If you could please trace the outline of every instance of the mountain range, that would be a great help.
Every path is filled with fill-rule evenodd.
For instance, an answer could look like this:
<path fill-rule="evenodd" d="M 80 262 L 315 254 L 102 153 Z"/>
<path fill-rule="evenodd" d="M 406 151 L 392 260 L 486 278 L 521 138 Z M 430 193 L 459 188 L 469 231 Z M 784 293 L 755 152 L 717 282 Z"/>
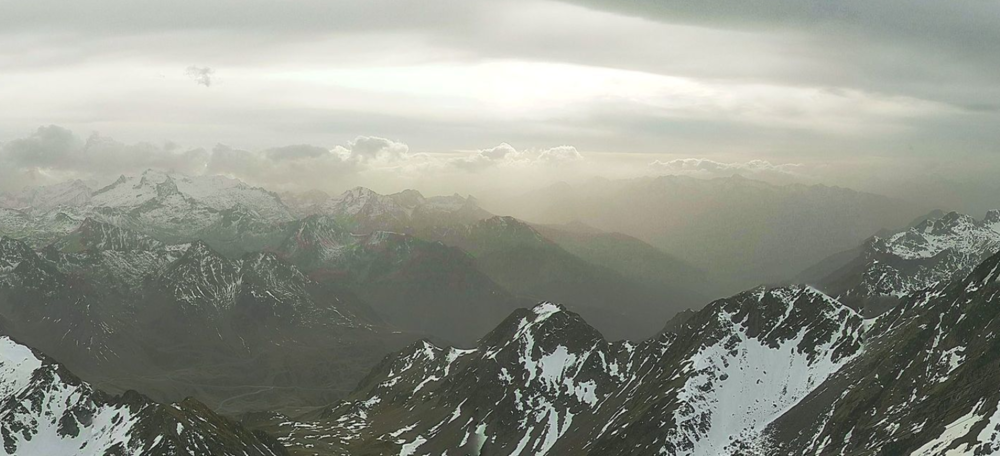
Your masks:
<path fill-rule="evenodd" d="M 708 211 L 681 232 L 699 226 L 723 248 L 728 235 L 786 236 L 791 268 L 822 252 L 835 253 L 770 285 L 753 286 L 721 299 L 710 298 L 744 279 L 719 283 L 713 270 L 658 249 L 640 234 L 613 233 L 597 216 L 544 224 L 491 214 L 469 196 L 426 197 L 413 190 L 384 195 L 360 187 L 339 195 L 280 195 L 227 178 L 187 176 L 151 171 L 95 190 L 80 181 L 0 196 L 0 437 L 6 454 L 579 455 L 985 455 L 1000 452 L 1000 352 L 995 345 L 1000 304 L 1000 211 L 981 218 L 937 211 L 900 226 L 887 223 L 906 210 L 872 216 L 892 201 L 843 189 L 771 186 L 741 179 L 689 183 L 685 178 L 617 183 L 618 197 L 634 195 L 646 219 L 663 223 L 678 194 L 704 202 L 739 192 L 743 198 L 719 213 Z M 768 273 L 771 245 L 762 241 L 761 251 L 736 253 Z M 822 245 L 805 248 L 798 235 Z M 823 238 L 844 229 L 849 235 Z"/>
<path fill-rule="evenodd" d="M 90 220 L 125 229 L 171 246 L 202 241 L 226 258 L 239 259 L 244 255 L 264 251 L 274 253 L 315 278 L 337 282 L 365 300 L 393 326 L 469 345 L 513 309 L 548 296 L 600 322 L 603 330 L 616 337 L 644 338 L 659 329 L 655 322 L 707 301 L 715 288 L 707 274 L 638 239 L 601 231 L 601 251 L 581 248 L 580 235 L 562 227 L 545 227 L 545 236 L 522 220 L 495 216 L 479 207 L 475 198 L 458 196 L 425 197 L 412 189 L 384 196 L 364 188 L 355 188 L 335 197 L 315 193 L 301 198 L 287 194 L 288 205 L 277 194 L 223 177 L 182 175 L 148 171 L 138 176 L 123 176 L 107 187 L 91 190 L 81 181 L 0 197 L 0 232 L 42 249 L 70 234 Z M 463 315 L 464 321 L 444 324 L 456 315 Z M 620 305 L 606 305 L 612 296 Z M 473 302 L 478 310 L 467 308 Z"/>
<path fill-rule="evenodd" d="M 946 213 L 936 212 L 920 218 L 906 229 L 895 232 L 885 232 L 872 237 L 857 248 L 829 257 L 800 274 L 797 280 L 810 283 L 871 316 L 892 307 L 904 296 L 947 280 L 965 275 L 992 253 L 1000 250 L 1000 211 L 992 210 L 982 219 L 953 212 Z"/>
<path fill-rule="evenodd" d="M 663 176 L 622 180 L 597 179 L 574 185 L 563 183 L 509 198 L 497 198 L 484 202 L 485 206 L 532 222 L 554 224 L 582 223 L 604 231 L 627 234 L 657 247 L 701 270 L 711 272 L 721 296 L 764 283 L 780 283 L 829 256 L 852 248 L 883 229 L 897 230 L 923 212 L 907 203 L 879 195 L 838 187 L 799 184 L 775 185 L 735 175 L 727 178 L 702 179 L 684 176 Z"/>
<path fill-rule="evenodd" d="M 100 387 L 116 392 L 137 388 L 159 400 L 177 400 L 194 393 L 217 408 L 224 403 L 228 410 L 241 410 L 255 401 L 272 408 L 304 400 L 330 400 L 347 391 L 377 358 L 417 336 L 391 331 L 372 308 L 337 283 L 315 281 L 273 253 L 248 254 L 238 260 L 225 257 L 202 242 L 170 246 L 128 230 L 87 219 L 79 229 L 37 252 L 24 242 L 4 237 L 0 243 L 0 315 L 9 323 L 7 333 L 54 357 Z M 274 375 L 284 366 L 295 366 L 291 374 Z"/>
<path fill-rule="evenodd" d="M 548 302 L 517 311 L 471 349 L 440 347 L 423 340 L 382 361 L 346 401 L 296 418 L 276 417 L 255 425 L 274 434 L 294 451 L 306 443 L 326 454 L 487 454 L 499 455 L 548 454 L 820 455 L 837 454 L 882 455 L 985 455 L 1000 451 L 1000 398 L 994 384 L 1000 373 L 1000 355 L 995 346 L 996 325 L 1000 322 L 1000 257 L 997 253 L 967 275 L 909 295 L 877 319 L 865 319 L 856 310 L 809 286 L 759 287 L 713 303 L 670 324 L 663 334 L 640 343 L 610 342 L 575 313 Z"/>

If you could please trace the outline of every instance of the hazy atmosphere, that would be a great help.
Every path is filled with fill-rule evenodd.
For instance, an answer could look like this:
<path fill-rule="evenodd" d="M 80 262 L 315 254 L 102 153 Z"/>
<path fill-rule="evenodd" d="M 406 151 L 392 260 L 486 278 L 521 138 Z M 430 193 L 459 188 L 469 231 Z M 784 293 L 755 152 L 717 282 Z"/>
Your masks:
<path fill-rule="evenodd" d="M 280 190 L 320 189 L 335 193 L 360 184 L 385 192 L 414 187 L 431 194 L 513 192 L 597 176 L 613 178 L 671 174 L 718 177 L 737 173 L 778 183 L 799 182 L 844 186 L 978 212 L 986 209 L 961 200 L 995 192 L 1000 162 L 1000 101 L 999 6 L 994 2 L 805 2 L 698 3 L 516 0 L 507 2 L 467 1 L 413 2 L 178 2 L 152 7 L 127 1 L 15 2 L 2 5 L 0 20 L 0 132 L 4 189 L 79 177 L 106 183 L 122 173 L 154 168 L 189 173 L 225 174 Z"/>
<path fill-rule="evenodd" d="M 1000 456 L 1000 85 L 1000 0 L 174 0 L 0 1 L 0 456 Z"/>

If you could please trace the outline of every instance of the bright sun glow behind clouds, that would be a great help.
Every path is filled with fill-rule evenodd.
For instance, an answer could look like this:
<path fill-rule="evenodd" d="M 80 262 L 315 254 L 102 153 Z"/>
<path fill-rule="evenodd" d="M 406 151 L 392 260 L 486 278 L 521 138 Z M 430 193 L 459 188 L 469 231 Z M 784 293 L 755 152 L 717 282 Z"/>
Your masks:
<path fill-rule="evenodd" d="M 0 143 L 28 136 L 42 125 L 57 124 L 85 136 L 94 130 L 126 142 L 175 142 L 184 146 L 212 148 L 217 142 L 249 150 L 306 143 L 326 148 L 368 135 L 404 141 L 414 153 L 456 153 L 508 143 L 537 151 L 570 144 L 587 156 L 648 154 L 658 159 L 705 157 L 727 162 L 867 162 L 878 159 L 915 158 L 914 162 L 951 156 L 959 150 L 980 157 L 996 157 L 997 87 L 993 52 L 971 55 L 934 48 L 967 50 L 971 43 L 991 42 L 995 28 L 959 15 L 946 20 L 958 34 L 934 28 L 948 12 L 850 0 L 842 4 L 847 15 L 809 5 L 780 21 L 765 13 L 788 9 L 783 1 L 759 1 L 761 17 L 696 3 L 638 2 L 445 0 L 432 6 L 376 0 L 365 2 L 202 2 L 179 0 L 155 11 L 127 0 L 83 0 L 67 5 L 51 0 L 12 3 L 0 18 L 0 99 Z M 911 34 L 904 25 L 919 19 L 933 35 Z M 657 6 L 663 10 L 615 9 L 612 5 Z M 872 17 L 892 19 L 900 28 L 865 21 Z"/>
<path fill-rule="evenodd" d="M 708 81 L 615 69 L 566 64 L 504 60 L 470 64 L 433 64 L 412 66 L 293 70 L 271 73 L 266 77 L 274 84 L 303 84 L 312 86 L 320 93 L 335 94 L 347 90 L 387 96 L 398 107 L 408 105 L 414 115 L 434 115 L 450 109 L 453 114 L 543 119 L 579 115 L 613 106 L 632 106 L 665 118 L 714 119 L 843 133 L 857 133 L 875 129 L 899 128 L 897 120 L 949 112 L 947 106 L 917 99 L 876 95 L 854 90 L 831 90 L 820 88 Z M 318 108 L 330 100 L 320 96 L 312 99 Z"/>

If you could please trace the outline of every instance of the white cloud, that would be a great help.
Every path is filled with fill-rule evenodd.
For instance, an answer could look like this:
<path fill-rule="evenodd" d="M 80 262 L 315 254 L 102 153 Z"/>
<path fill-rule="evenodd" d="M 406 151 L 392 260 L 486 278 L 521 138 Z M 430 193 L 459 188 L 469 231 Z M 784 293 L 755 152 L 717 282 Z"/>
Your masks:
<path fill-rule="evenodd" d="M 215 72 L 212 68 L 208 67 L 188 66 L 184 73 L 198 84 L 207 87 L 211 87 L 213 81 L 213 77 Z"/>
<path fill-rule="evenodd" d="M 374 163 L 389 164 L 407 159 L 410 155 L 408 146 L 403 143 L 384 138 L 365 136 L 360 136 L 348 143 L 347 147 L 338 146 L 335 151 L 346 160 L 362 163 Z"/>
<path fill-rule="evenodd" d="M 454 166 L 461 169 L 471 171 L 479 171 L 496 166 L 502 166 L 521 165 L 530 162 L 526 153 L 519 151 L 507 143 L 502 143 L 491 148 L 477 150 L 467 156 L 451 159 L 449 163 Z"/>
<path fill-rule="evenodd" d="M 788 163 L 774 164 L 769 161 L 756 159 L 744 162 L 732 162 L 728 163 L 702 158 L 684 158 L 667 161 L 654 160 L 649 166 L 656 171 L 671 174 L 691 175 L 697 177 L 726 177 L 734 175 L 740 175 L 767 180 L 787 181 L 808 177 L 804 174 L 805 165 L 797 163 Z"/>
<path fill-rule="evenodd" d="M 582 155 L 574 146 L 559 146 L 542 151 L 538 156 L 537 161 L 544 164 L 551 165 L 578 163 L 584 159 Z"/>
<path fill-rule="evenodd" d="M 514 167 L 523 169 L 532 166 L 539 166 L 562 165 L 573 163 L 579 163 L 584 160 L 583 156 L 574 146 L 561 146 L 545 149 L 520 151 L 507 143 L 502 143 L 494 147 L 477 150 L 466 156 L 452 159 L 447 162 L 458 168 L 469 171 L 480 171 L 494 167 Z"/>
<path fill-rule="evenodd" d="M 492 148 L 479 150 L 479 154 L 482 155 L 491 160 L 501 160 L 506 159 L 509 157 L 515 158 L 521 155 L 514 147 L 506 143 L 501 143 L 501 144 Z"/>

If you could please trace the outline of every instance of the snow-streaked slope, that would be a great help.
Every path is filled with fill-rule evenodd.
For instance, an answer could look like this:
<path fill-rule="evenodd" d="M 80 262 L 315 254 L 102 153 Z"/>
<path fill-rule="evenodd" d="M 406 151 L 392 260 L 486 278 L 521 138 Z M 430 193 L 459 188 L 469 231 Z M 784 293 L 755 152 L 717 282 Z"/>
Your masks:
<path fill-rule="evenodd" d="M 1000 211 L 991 211 L 984 220 L 977 220 L 970 216 L 952 212 L 940 218 L 927 220 L 908 230 L 888 236 L 882 249 L 904 259 L 931 258 L 946 250 L 951 250 L 958 253 L 973 254 L 978 255 L 982 252 L 1000 248 L 1000 230 L 996 223 L 1000 218 Z"/>
<path fill-rule="evenodd" d="M 122 226 L 133 228 L 158 237 L 179 237 L 190 236 L 220 221 L 224 215 L 219 212 L 239 206 L 248 210 L 271 222 L 289 221 L 293 218 L 288 210 L 276 195 L 259 188 L 249 186 L 239 181 L 219 176 L 200 176 L 196 177 L 170 174 L 149 170 L 138 176 L 123 176 L 112 184 L 94 193 L 89 204 L 80 210 L 88 215 Z"/>
<path fill-rule="evenodd" d="M 165 247 L 162 243 L 153 239 L 130 230 L 123 229 L 109 224 L 103 223 L 87 218 L 75 231 L 53 243 L 50 247 L 64 253 L 73 253 L 85 251 L 115 251 L 124 252 L 144 250 L 156 250 Z"/>
<path fill-rule="evenodd" d="M 639 344 L 624 342 L 610 343 L 575 314 L 549 302 L 515 313 L 471 350 L 437 347 L 425 341 L 386 361 L 373 372 L 352 399 L 329 411 L 323 419 L 303 427 L 288 423 L 283 439 L 294 444 L 307 442 L 321 432 L 330 432 L 346 451 L 366 451 L 372 448 L 406 448 L 416 454 L 440 454 L 451 447 L 463 454 L 677 454 L 706 455 L 729 454 L 734 437 L 756 437 L 764 427 L 855 355 L 861 347 L 862 319 L 854 311 L 811 288 L 797 287 L 755 290 L 711 304 L 675 334 L 666 334 Z"/>
<path fill-rule="evenodd" d="M 123 176 L 114 183 L 95 192 L 88 204 L 98 207 L 123 208 L 135 208 L 159 199 L 169 199 L 173 202 L 193 201 L 212 209 L 221 210 L 230 208 L 240 205 L 254 210 L 269 218 L 291 219 L 290 214 L 276 195 L 259 188 L 250 186 L 238 180 L 220 176 L 189 176 L 149 170 L 137 176 Z"/>
<path fill-rule="evenodd" d="M 30 189 L 15 195 L 6 195 L 0 205 L 0 234 L 24 239 L 36 246 L 42 246 L 73 230 L 87 218 L 134 230 L 161 241 L 186 242 L 201 239 L 233 250 L 237 254 L 261 249 L 280 224 L 295 218 L 276 194 L 224 176 L 191 176 L 148 170 L 138 175 L 123 176 L 108 186 L 92 191 L 81 182 L 71 182 L 55 186 Z"/>
<path fill-rule="evenodd" d="M 1000 453 L 1000 391 L 996 387 L 1000 379 L 1000 353 L 997 336 L 1000 331 L 1000 257 L 999 253 L 981 263 L 969 275 L 908 296 L 870 326 L 866 350 L 775 423 L 767 432 L 774 454 L 824 455 L 829 454 L 910 454 L 926 456 L 990 455 Z"/>
<path fill-rule="evenodd" d="M 94 389 L 54 362 L 5 336 L 0 336 L 0 454 L 15 455 L 78 455 L 139 454 L 204 455 L 280 455 L 286 452 L 273 439 L 258 432 L 251 432 L 209 411 L 203 406 L 191 400 L 169 406 L 157 404 L 135 393 L 129 393 L 122 397 L 112 397 Z"/>

